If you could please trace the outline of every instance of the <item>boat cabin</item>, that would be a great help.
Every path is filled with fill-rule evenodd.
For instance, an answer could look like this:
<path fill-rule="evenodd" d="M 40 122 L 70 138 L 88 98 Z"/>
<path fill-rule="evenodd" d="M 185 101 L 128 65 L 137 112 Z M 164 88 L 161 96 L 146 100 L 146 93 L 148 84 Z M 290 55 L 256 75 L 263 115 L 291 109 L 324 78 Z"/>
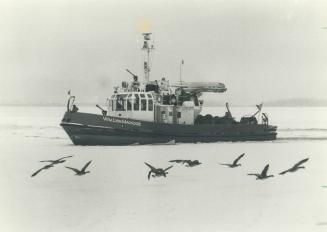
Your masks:
<path fill-rule="evenodd" d="M 148 121 L 153 121 L 154 101 L 154 97 L 152 93 L 147 92 L 123 92 L 121 93 L 116 93 L 109 98 L 108 111 L 108 116 L 128 118 L 141 120 Z"/>
<path fill-rule="evenodd" d="M 152 92 L 126 92 L 116 93 L 108 99 L 108 111 L 107 115 L 109 116 L 126 118 L 151 122 L 169 124 L 194 124 L 194 120 L 199 110 L 195 105 L 193 101 L 185 101 L 182 105 L 172 104 L 167 104 L 164 100 L 158 93 Z"/>

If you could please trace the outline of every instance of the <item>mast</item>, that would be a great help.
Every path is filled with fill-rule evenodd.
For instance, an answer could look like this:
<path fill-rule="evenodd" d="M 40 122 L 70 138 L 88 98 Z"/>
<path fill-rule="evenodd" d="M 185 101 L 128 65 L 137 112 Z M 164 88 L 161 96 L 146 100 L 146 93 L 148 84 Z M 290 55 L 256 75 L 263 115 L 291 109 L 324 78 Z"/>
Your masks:
<path fill-rule="evenodd" d="M 154 47 L 153 43 L 152 45 L 149 44 L 151 39 L 150 36 L 153 33 L 143 33 L 144 40 L 144 44 L 143 45 L 142 50 L 144 50 L 146 54 L 146 57 L 144 61 L 144 69 L 145 81 L 148 82 L 150 78 L 150 51 L 155 48 Z"/>
<path fill-rule="evenodd" d="M 180 83 L 182 86 L 182 67 L 184 64 L 184 60 L 182 60 L 180 64 Z"/>

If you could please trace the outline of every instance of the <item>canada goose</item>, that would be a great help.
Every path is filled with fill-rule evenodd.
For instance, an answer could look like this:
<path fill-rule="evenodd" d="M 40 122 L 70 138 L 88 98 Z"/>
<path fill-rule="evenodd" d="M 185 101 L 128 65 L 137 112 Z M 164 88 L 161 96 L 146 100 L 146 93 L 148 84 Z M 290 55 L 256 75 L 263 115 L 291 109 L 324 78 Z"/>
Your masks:
<path fill-rule="evenodd" d="M 53 164 L 57 164 L 65 162 L 66 160 L 63 159 L 69 158 L 74 156 L 65 156 L 67 157 L 63 157 L 59 159 L 55 160 L 48 160 L 38 161 L 41 162 L 49 162 Z"/>
<path fill-rule="evenodd" d="M 251 173 L 247 175 L 253 175 L 257 177 L 256 179 L 260 179 L 260 180 L 269 178 L 270 177 L 275 177 L 272 175 L 267 175 L 267 172 L 269 168 L 269 164 L 267 164 L 264 168 L 262 172 L 260 173 L 262 174 L 255 173 Z"/>
<path fill-rule="evenodd" d="M 168 172 L 165 172 L 169 169 L 173 167 L 174 166 L 171 166 L 165 169 L 160 168 L 156 168 L 145 162 L 146 165 L 151 169 L 148 174 L 148 180 L 150 179 L 151 175 L 151 173 L 153 173 L 152 177 L 158 177 L 162 176 L 166 177 L 166 174 L 168 174 Z"/>
<path fill-rule="evenodd" d="M 283 175 L 288 172 L 294 172 L 298 170 L 299 169 L 305 169 L 305 167 L 303 166 L 299 166 L 302 164 L 308 161 L 309 159 L 310 158 L 305 158 L 307 159 L 304 159 L 295 164 L 293 167 L 280 173 L 279 174 L 279 175 Z"/>
<path fill-rule="evenodd" d="M 90 173 L 90 171 L 85 171 L 86 169 L 92 161 L 89 161 L 89 162 L 85 164 L 83 168 L 80 170 L 75 168 L 64 166 L 67 168 L 73 170 L 76 174 L 74 175 L 79 175 L 79 176 L 87 174 L 85 173 Z"/>
<path fill-rule="evenodd" d="M 49 169 L 50 168 L 55 166 L 53 164 L 49 164 L 47 165 L 46 165 L 40 169 L 36 171 L 36 172 L 31 175 L 31 177 L 33 177 L 37 175 L 37 174 L 43 170 Z"/>
<path fill-rule="evenodd" d="M 230 167 L 230 168 L 234 168 L 242 165 L 237 163 L 239 162 L 238 161 L 246 154 L 244 153 L 242 154 L 238 157 L 238 158 L 234 160 L 232 164 L 222 163 L 220 163 L 220 165 L 224 165 Z"/>
<path fill-rule="evenodd" d="M 182 163 L 187 165 L 184 166 L 188 167 L 192 167 L 202 164 L 202 163 L 197 160 L 192 160 L 194 161 L 190 160 L 172 160 L 168 162 Z"/>

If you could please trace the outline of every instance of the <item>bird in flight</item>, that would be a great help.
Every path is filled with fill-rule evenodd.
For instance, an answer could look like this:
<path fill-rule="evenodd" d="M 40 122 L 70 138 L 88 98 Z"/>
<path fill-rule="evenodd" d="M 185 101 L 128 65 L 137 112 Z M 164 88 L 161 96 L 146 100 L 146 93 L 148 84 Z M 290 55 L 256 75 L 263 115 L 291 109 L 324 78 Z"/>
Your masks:
<path fill-rule="evenodd" d="M 50 164 L 45 165 L 45 166 L 38 170 L 30 176 L 33 177 L 37 175 L 37 174 L 43 170 L 44 170 L 54 167 L 54 165 L 62 163 L 66 161 L 66 160 L 63 159 L 73 157 L 71 156 L 67 156 L 56 160 L 48 160 L 38 161 L 41 162 L 49 162 Z"/>
<path fill-rule="evenodd" d="M 90 160 L 91 161 L 87 162 L 81 170 L 75 168 L 64 166 L 68 169 L 70 169 L 74 171 L 75 173 L 75 175 L 82 176 L 80 175 L 85 175 L 86 173 L 90 173 L 90 171 L 86 171 L 86 169 L 90 164 L 92 161 Z"/>
<path fill-rule="evenodd" d="M 54 167 L 54 165 L 53 164 L 50 164 L 46 165 L 32 174 L 31 177 L 33 177 L 37 175 L 37 174 L 43 170 L 44 170 Z"/>
<path fill-rule="evenodd" d="M 151 169 L 148 174 L 148 181 L 150 178 L 152 173 L 152 177 L 155 178 L 153 177 L 158 177 L 162 176 L 167 177 L 165 176 L 169 173 L 166 171 L 174 166 L 171 166 L 165 169 L 160 168 L 156 168 L 149 164 L 145 162 L 146 165 Z"/>
<path fill-rule="evenodd" d="M 237 163 L 239 162 L 238 161 L 246 154 L 244 153 L 242 154 L 238 157 L 238 158 L 234 160 L 232 164 L 224 163 L 220 163 L 220 165 L 224 165 L 230 167 L 230 168 L 234 168 L 242 165 Z"/>
<path fill-rule="evenodd" d="M 251 173 L 247 175 L 253 175 L 257 177 L 256 179 L 259 180 L 257 179 L 263 180 L 261 179 L 266 179 L 270 177 L 275 177 L 272 175 L 267 175 L 267 172 L 269 168 L 269 164 L 267 164 L 259 175 L 259 173 Z"/>
<path fill-rule="evenodd" d="M 171 160 L 168 162 L 172 162 L 185 164 L 186 167 L 192 167 L 202 164 L 202 163 L 197 160 L 192 160 L 194 161 L 190 160 Z"/>
<path fill-rule="evenodd" d="M 61 158 L 60 158 L 56 160 L 48 160 L 38 161 L 41 162 L 50 162 L 52 164 L 57 164 L 62 163 L 66 161 L 66 160 L 64 159 L 69 158 L 74 156 L 66 156 Z"/>
<path fill-rule="evenodd" d="M 306 167 L 302 166 L 301 165 L 309 160 L 309 158 L 305 158 L 307 159 L 304 159 L 295 164 L 292 168 L 286 170 L 280 173 L 279 174 L 279 175 L 283 175 L 287 173 L 288 172 L 294 172 L 298 170 L 299 169 L 306 169 L 304 168 Z"/>

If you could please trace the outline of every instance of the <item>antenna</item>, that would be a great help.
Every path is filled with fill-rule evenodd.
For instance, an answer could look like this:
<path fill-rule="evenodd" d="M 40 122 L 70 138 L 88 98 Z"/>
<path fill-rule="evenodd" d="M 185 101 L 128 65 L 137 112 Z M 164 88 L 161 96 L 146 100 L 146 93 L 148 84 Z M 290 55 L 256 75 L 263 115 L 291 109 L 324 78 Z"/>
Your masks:
<path fill-rule="evenodd" d="M 150 51 L 154 49 L 154 46 L 149 44 L 151 39 L 150 36 L 153 33 L 143 33 L 144 41 L 142 49 L 143 50 L 146 52 L 146 58 L 144 62 L 144 70 L 145 78 L 146 82 L 148 82 L 150 77 Z"/>
<path fill-rule="evenodd" d="M 182 86 L 182 67 L 184 64 L 184 60 L 182 60 L 180 64 L 180 83 Z"/>

